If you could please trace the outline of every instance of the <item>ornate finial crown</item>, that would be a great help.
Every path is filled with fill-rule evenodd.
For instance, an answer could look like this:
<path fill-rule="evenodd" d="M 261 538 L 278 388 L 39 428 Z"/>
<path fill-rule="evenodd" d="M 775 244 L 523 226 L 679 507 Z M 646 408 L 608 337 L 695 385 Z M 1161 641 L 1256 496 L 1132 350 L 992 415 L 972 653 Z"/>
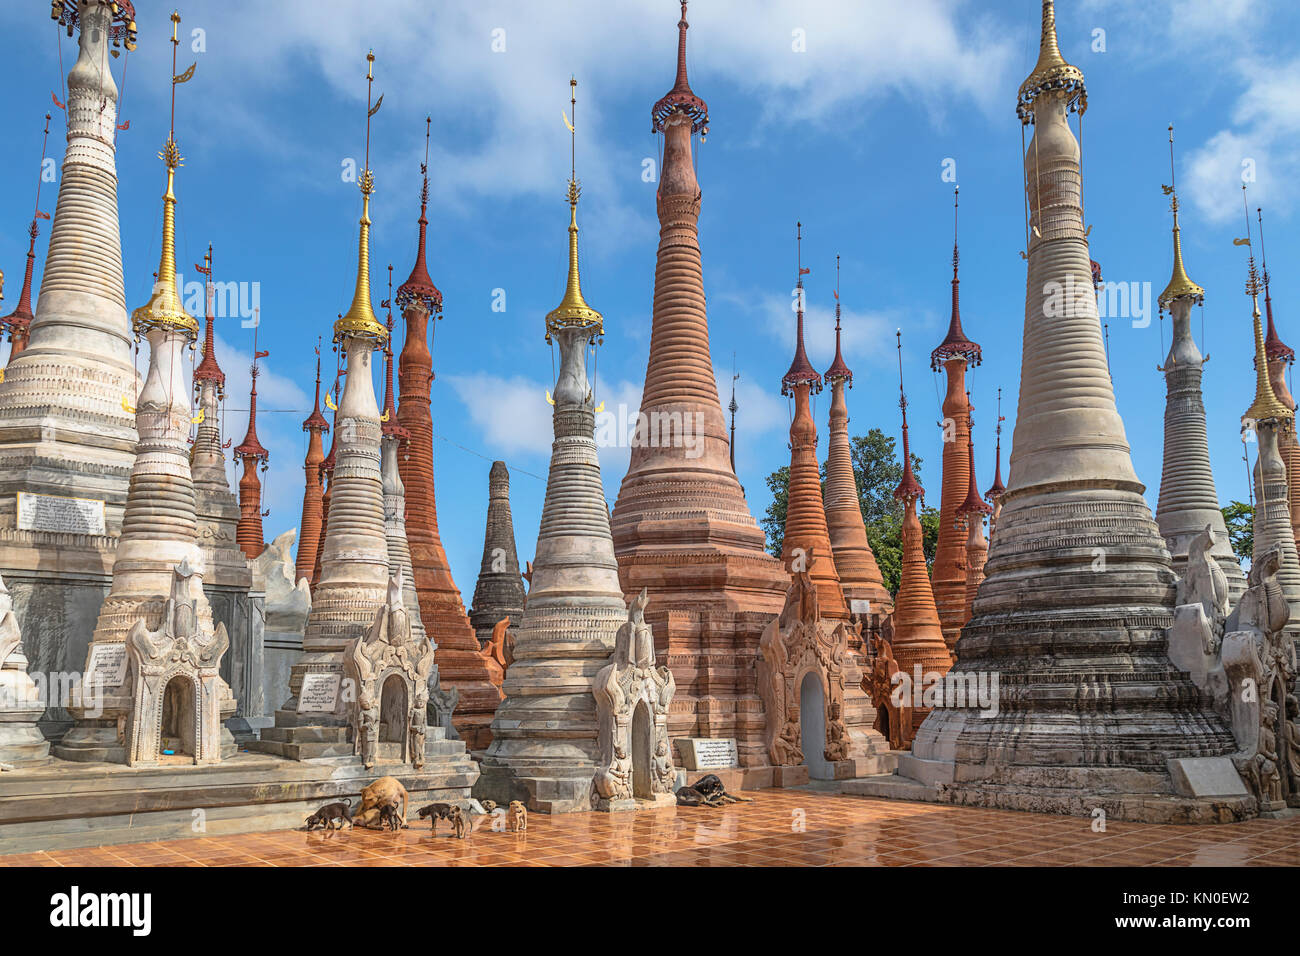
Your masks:
<path fill-rule="evenodd" d="M 578 229 L 576 213 L 581 191 L 580 183 L 576 176 L 576 78 L 570 78 L 572 119 L 566 116 L 565 121 L 571 135 L 571 176 L 568 183 L 567 200 L 570 206 L 571 218 L 569 229 L 569 264 L 565 295 L 560 305 L 546 315 L 546 338 L 549 343 L 553 333 L 569 328 L 589 331 L 592 336 L 603 336 L 603 316 L 587 304 L 581 290 L 579 264 Z"/>
<path fill-rule="evenodd" d="M 388 337 L 388 331 L 375 315 L 371 301 L 369 239 L 371 223 L 369 216 L 369 201 L 374 189 L 374 178 L 369 166 L 371 118 L 378 112 L 382 104 L 383 96 L 372 102 L 374 53 L 370 51 L 367 55 L 367 104 L 365 160 L 359 179 L 359 187 L 363 197 L 363 208 L 360 222 L 357 276 L 353 299 L 348 311 L 334 325 L 334 341 L 339 342 L 349 337 L 369 341 L 376 348 L 381 348 Z"/>
<path fill-rule="evenodd" d="M 782 380 L 782 395 L 793 395 L 798 386 L 808 386 L 812 392 L 819 392 L 822 387 L 821 377 L 812 366 L 806 354 L 804 339 L 804 297 L 803 276 L 811 271 L 801 266 L 801 222 L 797 222 L 797 245 L 796 322 L 796 348 L 792 364 Z"/>
<path fill-rule="evenodd" d="M 681 0 L 681 17 L 677 25 L 679 30 L 677 72 L 674 86 L 671 91 L 655 103 L 652 109 L 652 132 L 664 132 L 670 117 L 675 113 L 680 113 L 690 121 L 692 132 L 701 133 L 702 143 L 709 133 L 709 117 L 706 103 L 692 92 L 688 81 L 686 62 L 686 36 L 689 25 L 686 19 L 687 1 Z"/>
<path fill-rule="evenodd" d="M 1039 57 L 1033 70 L 1020 87 L 1016 112 L 1024 125 L 1034 123 L 1033 106 L 1038 97 L 1049 92 L 1062 92 L 1065 96 L 1067 108 L 1082 113 L 1086 111 L 1087 103 L 1086 89 L 1082 71 L 1065 60 L 1059 49 L 1053 0 L 1043 0 Z"/>
<path fill-rule="evenodd" d="M 835 300 L 836 332 L 836 351 L 834 360 L 830 368 L 824 373 L 824 380 L 829 383 L 844 381 L 850 389 L 853 381 L 853 374 L 843 359 L 841 347 L 841 309 L 840 286 L 840 257 L 837 253 L 836 260 L 836 287 L 834 293 Z"/>
<path fill-rule="evenodd" d="M 952 299 L 949 330 L 945 338 L 931 353 L 931 370 L 938 370 L 945 362 L 955 358 L 966 360 L 971 368 L 978 366 L 982 360 L 982 348 L 966 336 L 962 327 L 959 302 L 959 256 L 957 234 L 957 220 L 959 193 L 959 187 L 954 187 L 954 214 L 953 277 L 951 281 L 951 293 Z"/>
<path fill-rule="evenodd" d="M 1243 239 L 1234 240 L 1234 244 L 1247 246 L 1251 250 L 1248 259 L 1248 278 L 1245 291 L 1252 301 L 1252 317 L 1255 346 L 1256 391 L 1253 403 L 1242 416 L 1243 424 L 1250 422 L 1283 422 L 1284 426 L 1294 420 L 1294 413 L 1276 396 L 1268 372 L 1267 354 L 1258 300 L 1260 281 L 1253 254 L 1253 247 L 1251 243 L 1250 226 L 1245 184 L 1243 184 L 1243 203 L 1246 207 L 1247 236 Z"/>
<path fill-rule="evenodd" d="M 1168 128 L 1170 150 L 1171 184 L 1162 187 L 1166 195 L 1170 195 L 1170 204 L 1173 221 L 1172 231 L 1174 255 L 1173 270 L 1170 282 L 1158 298 L 1158 304 L 1163 308 L 1167 308 L 1177 299 L 1191 296 L 1196 304 L 1204 300 L 1204 289 L 1190 279 L 1185 270 L 1181 249 L 1181 236 L 1178 215 L 1180 206 L 1177 195 L 1173 146 L 1174 140 L 1173 134 L 1174 128 L 1171 124 Z"/>
<path fill-rule="evenodd" d="M 169 135 L 159 156 L 167 168 L 167 183 L 163 201 L 163 222 L 159 268 L 151 297 L 145 305 L 138 308 L 132 313 L 132 327 L 138 336 L 157 329 L 181 331 L 191 342 L 197 337 L 198 323 L 185 309 L 176 289 L 175 236 L 175 210 L 176 200 L 174 189 L 176 170 L 184 164 L 175 139 L 175 101 L 176 87 L 188 81 L 196 71 L 194 65 L 181 74 L 175 74 L 178 44 L 177 31 L 180 21 L 179 14 L 175 12 L 171 13 L 173 54 L 171 92 L 171 121 Z"/>
<path fill-rule="evenodd" d="M 895 331 L 898 356 L 900 395 L 899 405 L 902 419 L 903 453 L 903 477 L 893 493 L 896 500 L 911 501 L 924 497 L 924 490 L 915 476 L 911 465 L 910 444 L 906 412 L 908 404 L 904 390 L 901 351 L 901 328 Z"/>
<path fill-rule="evenodd" d="M 129 53 L 136 49 L 138 37 L 134 6 L 131 0 L 116 0 L 108 4 L 110 13 L 109 37 L 112 43 L 112 56 L 118 56 L 117 48 L 122 45 Z M 65 27 L 67 36 L 72 37 L 75 29 L 80 26 L 79 5 L 78 0 L 51 0 L 51 19 L 60 25 Z"/>

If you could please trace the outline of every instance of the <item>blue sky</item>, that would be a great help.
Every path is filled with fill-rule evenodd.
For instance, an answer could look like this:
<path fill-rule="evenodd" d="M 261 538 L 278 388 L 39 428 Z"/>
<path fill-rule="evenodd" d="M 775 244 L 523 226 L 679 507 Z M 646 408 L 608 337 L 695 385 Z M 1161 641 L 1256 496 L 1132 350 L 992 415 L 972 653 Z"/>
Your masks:
<path fill-rule="evenodd" d="M 267 371 L 259 383 L 259 434 L 271 452 L 266 539 L 298 523 L 315 342 L 351 301 L 360 198 L 341 172 L 364 151 L 365 51 L 376 51 L 376 90 L 386 97 L 372 129 L 375 309 L 390 260 L 400 284 L 414 260 L 425 115 L 433 116 L 429 267 L 446 300 L 434 343 L 435 464 L 440 524 L 456 580 L 468 600 L 478 569 L 491 459 L 509 462 L 520 560 L 533 556 L 549 454 L 551 362 L 542 317 L 561 300 L 565 280 L 568 77 L 576 76 L 584 292 L 606 318 L 596 398 L 635 415 L 648 352 L 657 224 L 645 160 L 659 157 L 648 110 L 673 83 L 678 5 L 672 0 L 372 0 L 368 2 L 193 0 L 183 5 L 181 68 L 197 61 L 195 80 L 178 88 L 177 137 L 187 161 L 179 176 L 179 261 L 187 281 L 211 240 L 219 279 L 258 285 Z M 962 312 L 967 334 L 984 346 L 985 364 L 971 373 L 980 486 L 991 483 L 995 390 L 1004 387 L 1004 467 L 1015 419 L 1025 278 L 1017 87 L 1037 58 L 1038 1 L 697 0 L 690 5 L 690 83 L 709 104 L 712 132 L 697 152 L 703 199 L 701 234 L 714 361 L 726 404 L 733 361 L 739 374 L 738 469 L 756 516 L 769 502 L 762 477 L 788 461 L 789 409 L 778 388 L 793 351 L 794 222 L 804 222 L 811 358 L 821 371 L 831 362 L 835 254 L 842 255 L 847 358 L 858 383 L 849 396 L 852 433 L 899 432 L 894 328 L 901 328 L 914 443 L 937 506 L 941 385 L 927 363 L 948 322 L 952 233 L 950 162 L 961 188 Z M 1250 206 L 1264 205 L 1277 318 L 1284 339 L 1298 346 L 1295 215 L 1300 168 L 1300 18 L 1284 0 L 1063 0 L 1057 5 L 1062 50 L 1088 77 L 1083 173 L 1092 252 L 1108 280 L 1150 284 L 1152 303 L 1170 277 L 1167 125 L 1176 124 L 1186 267 L 1207 292 L 1204 344 L 1211 453 L 1221 500 L 1247 497 L 1238 421 L 1253 392 L 1245 254 L 1230 241 L 1242 233 L 1241 164 L 1254 171 Z M 137 0 L 141 46 L 128 60 L 118 145 L 119 195 L 128 307 L 145 302 L 157 262 L 170 58 L 170 5 Z M 58 35 L 42 0 L 0 6 L 0 26 L 11 36 L 0 204 L 0 263 L 9 277 L 5 311 L 17 300 L 46 109 L 61 86 Z M 1137 470 L 1154 505 L 1160 478 L 1164 381 L 1156 369 L 1169 343 L 1152 307 L 1149 327 L 1109 319 L 1112 372 Z M 243 437 L 251 334 L 235 318 L 218 321 L 219 357 L 230 378 L 226 436 Z M 627 464 L 627 448 L 600 451 L 611 506 Z M 55 109 L 50 154 L 62 163 L 62 114 Z M 41 207 L 53 213 L 57 184 L 46 184 Z M 73 40 L 61 40 L 64 68 L 76 60 Z M 827 396 L 815 406 L 824 448 Z M 38 243 L 38 285 L 49 224 Z"/>

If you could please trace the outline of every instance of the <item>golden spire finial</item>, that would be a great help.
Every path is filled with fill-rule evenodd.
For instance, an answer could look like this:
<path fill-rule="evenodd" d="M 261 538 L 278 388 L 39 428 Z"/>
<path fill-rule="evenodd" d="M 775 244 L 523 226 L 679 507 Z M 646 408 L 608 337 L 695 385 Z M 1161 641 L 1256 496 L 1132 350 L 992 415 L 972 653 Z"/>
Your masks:
<path fill-rule="evenodd" d="M 195 73 L 195 64 L 182 73 L 176 74 L 177 52 L 179 44 L 178 29 L 181 19 L 178 12 L 171 13 L 173 55 L 169 136 L 159 156 L 167 168 L 167 183 L 163 201 L 163 222 L 159 268 L 150 300 L 132 313 L 133 330 L 138 334 L 144 334 L 153 329 L 166 328 L 183 330 L 192 341 L 197 335 L 198 323 L 184 308 L 175 286 L 175 204 L 174 184 L 176 170 L 184 164 L 175 139 L 175 90 L 177 85 L 187 82 Z"/>
<path fill-rule="evenodd" d="M 1068 105 L 1082 114 L 1086 109 L 1086 91 L 1082 71 L 1065 60 L 1058 45 L 1054 4 L 1053 0 L 1043 0 L 1039 57 L 1035 66 L 1020 88 L 1017 112 L 1023 123 L 1033 122 L 1032 103 L 1039 95 L 1050 90 L 1060 90 L 1065 91 Z"/>
<path fill-rule="evenodd" d="M 1204 298 L 1204 289 L 1190 279 L 1185 270 L 1182 255 L 1180 229 L 1178 216 L 1179 206 L 1176 190 L 1173 125 L 1168 128 L 1170 149 L 1171 181 L 1170 185 L 1162 187 L 1166 195 L 1171 197 L 1171 208 L 1173 220 L 1173 247 L 1174 253 L 1173 270 L 1170 282 L 1158 298 L 1158 305 L 1167 309 L 1175 299 L 1191 296 L 1198 302 Z"/>
<path fill-rule="evenodd" d="M 374 54 L 371 50 L 367 55 L 367 79 L 368 83 L 365 158 L 363 169 L 359 177 L 359 187 L 363 197 L 363 208 L 360 222 L 357 276 L 353 300 L 346 314 L 342 315 L 335 324 L 335 341 L 350 337 L 371 339 L 377 347 L 382 346 L 388 335 L 387 328 L 376 318 L 371 302 L 369 241 L 371 222 L 369 215 L 369 202 L 374 186 L 373 175 L 369 167 L 370 131 L 371 119 L 382 105 L 383 94 L 372 104 Z"/>
<path fill-rule="evenodd" d="M 569 181 L 568 200 L 571 211 L 571 219 L 569 227 L 569 268 L 565 295 L 560 305 L 546 316 L 547 337 L 548 342 L 552 333 L 564 328 L 578 328 L 588 330 L 594 335 L 603 335 L 603 316 L 585 302 L 580 285 L 578 249 L 578 231 L 576 212 L 580 194 L 580 183 L 576 176 L 576 78 L 571 78 L 571 109 L 573 120 L 566 116 L 564 121 L 571 133 L 571 177 Z"/>
<path fill-rule="evenodd" d="M 1243 182 L 1243 202 L 1246 206 L 1247 237 L 1233 241 L 1237 245 L 1246 245 L 1250 250 L 1246 291 L 1252 301 L 1252 316 L 1255 347 L 1256 389 L 1254 401 L 1242 417 L 1242 422 L 1281 422 L 1286 428 L 1294 417 L 1294 413 L 1276 397 L 1268 372 L 1268 364 L 1258 299 L 1260 284 L 1251 243 L 1249 214 L 1246 202 L 1246 187 Z"/>

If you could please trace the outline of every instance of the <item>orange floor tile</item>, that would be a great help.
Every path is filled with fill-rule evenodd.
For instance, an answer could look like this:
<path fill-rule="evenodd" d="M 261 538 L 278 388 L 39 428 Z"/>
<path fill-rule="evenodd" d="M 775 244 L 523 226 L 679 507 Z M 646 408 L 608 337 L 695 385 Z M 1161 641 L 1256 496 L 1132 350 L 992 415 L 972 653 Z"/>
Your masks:
<path fill-rule="evenodd" d="M 583 865 L 648 866 L 1040 866 L 1151 866 L 1300 865 L 1300 819 L 1265 820 L 1211 827 L 1110 823 L 1104 833 L 1094 832 L 1088 819 L 860 798 L 799 790 L 771 790 L 750 794 L 755 801 L 718 810 L 679 808 L 633 813 L 531 814 L 526 833 L 493 832 L 488 819 L 478 816 L 473 836 L 457 841 L 445 823 L 435 836 L 423 822 L 396 833 L 364 830 L 327 832 L 281 831 L 2 856 L 0 866 L 579 866 Z"/>

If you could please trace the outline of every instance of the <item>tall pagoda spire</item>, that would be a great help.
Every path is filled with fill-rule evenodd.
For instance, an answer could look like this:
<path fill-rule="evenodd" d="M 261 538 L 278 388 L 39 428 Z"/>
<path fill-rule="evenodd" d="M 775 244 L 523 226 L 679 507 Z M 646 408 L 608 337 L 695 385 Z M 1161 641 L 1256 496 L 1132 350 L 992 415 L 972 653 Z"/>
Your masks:
<path fill-rule="evenodd" d="M 371 626 L 377 609 L 385 603 L 390 577 L 380 457 L 381 421 L 371 373 L 372 355 L 385 344 L 389 333 L 375 315 L 371 300 L 370 267 L 370 200 L 374 190 L 374 175 L 369 166 L 371 120 L 383 102 L 373 100 L 374 53 L 367 53 L 367 106 L 365 163 L 358 180 L 363 203 L 359 227 L 357 274 L 352 303 L 334 324 L 334 338 L 347 364 L 346 383 L 338 400 L 334 430 L 337 462 L 329 487 L 330 500 L 321 549 L 320 571 L 313 586 L 312 604 L 304 635 L 302 658 L 291 668 L 290 699 L 277 714 L 276 733 L 281 736 L 302 733 L 297 708 L 305 674 L 343 674 L 346 646 Z M 313 725 L 346 726 L 358 702 L 339 694 L 332 712 L 311 714 Z"/>
<path fill-rule="evenodd" d="M 1282 448 L 1295 429 L 1295 412 L 1275 394 L 1269 373 L 1267 350 L 1258 299 L 1262 286 L 1251 243 L 1249 215 L 1247 207 L 1245 244 L 1250 248 L 1246 293 L 1251 299 L 1254 340 L 1255 392 L 1254 401 L 1242 416 L 1243 428 L 1253 428 L 1257 441 L 1258 452 L 1253 472 L 1255 507 L 1252 525 L 1253 541 L 1252 562 L 1260 560 L 1269 550 L 1276 547 L 1282 552 L 1276 578 L 1291 608 L 1291 616 L 1284 629 L 1294 643 L 1300 640 L 1300 562 L 1292 529 L 1288 497 L 1286 464 Z"/>
<path fill-rule="evenodd" d="M 1270 278 L 1264 244 L 1262 209 L 1257 206 L 1257 219 L 1260 231 L 1261 253 L 1267 327 L 1265 338 L 1265 349 L 1271 385 L 1277 398 L 1294 412 L 1296 404 L 1287 383 L 1287 370 L 1294 362 L 1294 351 L 1281 340 L 1275 325 L 1270 290 Z M 1286 466 L 1289 504 L 1293 533 L 1300 549 L 1300 443 L 1294 428 L 1279 435 L 1279 452 Z"/>
<path fill-rule="evenodd" d="M 966 540 L 967 574 L 964 599 L 963 626 L 970 620 L 973 612 L 973 603 L 984 574 L 984 566 L 987 560 L 988 544 L 983 528 L 984 516 L 992 514 L 993 508 L 982 499 L 978 490 L 975 468 L 973 433 L 973 409 L 968 396 L 967 404 L 972 413 L 967 419 L 969 485 L 966 497 L 957 509 L 957 514 L 966 524 L 969 533 Z"/>
<path fill-rule="evenodd" d="M 932 710 L 913 742 L 914 770 L 930 780 L 945 780 L 955 801 L 1071 812 L 1081 800 L 1105 802 L 1110 818 L 1149 816 L 1153 793 L 1182 818 L 1202 818 L 1216 812 L 1207 799 L 1177 795 L 1170 762 L 1195 757 L 1225 758 L 1216 768 L 1229 774 L 1235 743 L 1223 720 L 1203 705 L 1197 686 L 1168 660 L 1166 629 L 1173 624 L 1174 578 L 1168 553 L 1137 478 L 1114 396 L 1095 299 L 1078 294 L 1061 310 L 1059 289 L 1091 289 L 1093 275 L 1083 215 L 1081 153 L 1068 119 L 1088 107 L 1083 73 L 1064 59 L 1056 40 L 1054 2 L 1043 0 L 1039 60 L 1019 91 L 1016 116 L 1034 131 L 1023 160 L 1028 217 L 1026 300 L 1019 401 L 1009 481 L 973 615 L 955 649 L 962 672 L 999 672 L 1000 709 L 994 718 L 951 707 Z"/>
<path fill-rule="evenodd" d="M 337 461 L 338 439 L 338 430 L 335 426 L 331 433 L 331 444 L 320 466 L 320 479 L 323 485 L 321 530 L 313 565 L 312 586 L 320 579 L 321 564 L 328 527 L 332 482 Z M 337 404 L 329 396 L 341 397 L 341 384 L 346 374 L 346 369 L 342 367 L 340 356 L 332 391 L 327 393 L 327 406 L 332 408 L 334 426 L 338 424 Z"/>
<path fill-rule="evenodd" d="M 427 208 L 429 195 L 428 168 L 432 118 L 426 117 L 425 159 L 420 168 L 422 180 L 417 252 L 409 278 L 398 288 L 394 300 L 405 322 L 405 339 L 397 365 L 399 400 L 395 419 L 410 437 L 397 464 L 405 490 L 406 534 L 413 565 L 413 580 L 425 626 L 436 638 L 436 659 L 443 682 L 460 692 L 454 715 L 455 727 L 472 751 L 483 751 L 491 741 L 490 722 L 502 696 L 483 657 L 440 537 L 435 489 L 431 387 L 434 380 L 430 330 L 442 316 L 443 297 L 430 277 L 426 261 Z"/>
<path fill-rule="evenodd" d="M 45 116 L 41 164 L 38 170 L 36 197 L 33 216 L 28 230 L 29 244 L 23 281 L 17 306 L 13 312 L 0 319 L 0 332 L 7 329 L 10 335 L 11 349 L 8 361 L 12 361 L 26 346 L 30 332 L 30 326 L 34 317 L 31 298 L 35 256 L 35 245 L 39 232 L 39 219 L 50 217 L 40 211 L 40 192 L 47 146 L 51 114 L 47 112 Z"/>
<path fill-rule="evenodd" d="M 7 365 L 0 395 L 0 527 L 16 528 L 16 493 L 73 496 L 103 501 L 107 535 L 119 536 L 137 438 L 131 406 L 138 384 L 132 353 L 132 329 L 125 303 L 117 196 L 115 137 L 119 92 L 111 71 L 110 49 L 135 45 L 134 7 L 128 0 L 62 0 L 50 11 L 71 34 L 79 31 L 77 60 L 67 76 L 67 141 L 39 295 L 25 347 Z M 62 647 L 62 631 L 46 632 L 45 621 L 24 621 L 28 647 Z M 46 564 L 38 554 L 24 556 L 19 566 L 30 568 Z M 62 541 L 58 546 L 63 558 L 75 544 Z"/>
<path fill-rule="evenodd" d="M 1162 368 L 1167 384 L 1162 475 L 1155 518 L 1170 553 L 1174 572 L 1182 577 L 1186 572 L 1190 544 L 1209 526 L 1215 542 L 1209 552 L 1226 574 L 1231 602 L 1235 604 L 1246 588 L 1246 580 L 1232 547 L 1217 495 L 1210 459 L 1202 384 L 1205 361 L 1191 333 L 1191 309 L 1203 301 L 1205 290 L 1189 278 L 1183 261 L 1173 146 L 1173 126 L 1169 127 L 1171 183 L 1163 187 L 1170 200 L 1172 219 L 1173 266 L 1171 280 L 1158 299 L 1161 308 L 1170 310 L 1173 331 L 1170 349 Z"/>
<path fill-rule="evenodd" d="M 922 674 L 946 673 L 952 664 L 952 658 L 944 639 L 923 547 L 923 534 L 918 514 L 918 501 L 924 498 L 925 491 L 914 474 L 906 413 L 908 403 L 903 384 L 901 349 L 901 330 L 896 335 L 899 360 L 900 397 L 899 404 L 902 424 L 903 458 L 903 476 L 893 495 L 903 505 L 902 541 L 903 547 L 899 588 L 895 597 L 893 620 L 893 653 L 900 669 L 914 680 L 915 667 L 920 667 Z M 913 729 L 918 728 L 929 710 L 913 708 Z"/>
<path fill-rule="evenodd" d="M 175 137 L 175 87 L 192 77 L 193 67 L 179 75 L 176 71 L 180 15 L 172 12 L 172 102 L 169 135 L 159 156 L 167 170 L 158 272 L 150 300 L 131 314 L 134 333 L 149 340 L 149 367 L 141 390 L 135 401 L 136 425 L 139 437 L 113 570 L 112 586 L 100 612 L 86 660 L 93 660 L 97 646 L 126 643 L 130 630 L 171 594 L 178 567 L 204 568 L 197 540 L 196 500 L 187 444 L 192 417 L 185 351 L 197 338 L 198 323 L 186 310 L 176 290 L 175 240 L 176 172 L 184 163 Z M 120 722 L 134 713 L 134 701 L 129 696 L 91 709 L 70 708 L 80 719 L 59 744 L 59 754 L 67 759 L 127 761 L 129 744 L 119 735 Z M 194 602 L 196 635 L 214 635 L 211 608 L 200 591 Z M 222 719 L 234 714 L 235 700 L 223 681 L 218 694 Z M 223 727 L 221 755 L 234 753 L 234 738 Z"/>
<path fill-rule="evenodd" d="M 817 429 L 810 410 L 810 396 L 821 391 L 823 382 L 806 357 L 804 338 L 804 295 L 803 276 L 809 271 L 801 265 L 801 225 L 797 225 L 798 269 L 796 287 L 796 341 L 793 364 L 782 380 L 782 394 L 795 400 L 790 430 L 791 455 L 786 515 L 782 549 L 782 564 L 793 573 L 807 571 L 818 591 L 821 614 L 826 618 L 847 621 L 849 614 L 834 562 L 824 508 L 817 450 Z"/>
<path fill-rule="evenodd" d="M 669 722 L 670 736 L 736 737 L 741 767 L 768 767 L 770 759 L 761 724 L 750 717 L 761 705 L 754 669 L 734 666 L 735 660 L 752 660 L 767 622 L 783 608 L 790 577 L 765 549 L 765 537 L 752 514 L 730 460 L 731 445 L 712 363 L 699 233 L 702 194 L 693 163 L 696 133 L 702 144 L 711 124 L 707 104 L 691 89 L 686 70 L 687 6 L 681 3 L 674 86 L 651 109 L 652 130 L 664 137 L 656 209 L 660 225 L 652 308 L 652 329 L 639 418 L 650 427 L 637 434 L 613 510 L 611 524 L 624 594 L 630 599 L 648 588 L 647 618 L 681 677 Z"/>
<path fill-rule="evenodd" d="M 941 505 L 939 529 L 932 574 L 932 587 L 946 642 L 950 650 L 955 646 L 965 620 L 967 526 L 959 507 L 965 499 L 970 479 L 968 453 L 970 408 L 967 400 L 966 371 L 980 364 L 982 357 L 980 346 L 969 339 L 962 328 L 959 299 L 959 252 L 957 235 L 958 189 L 954 186 L 954 236 L 952 264 L 950 325 L 946 337 L 931 353 L 931 370 L 943 368 L 946 378 L 947 392 L 942 405 L 943 420 L 940 424 L 943 440 Z"/>
<path fill-rule="evenodd" d="M 477 638 L 483 646 L 491 639 L 495 626 L 504 618 L 510 618 L 509 634 L 516 635 L 522 618 L 526 597 L 520 573 L 510 500 L 510 476 L 505 461 L 494 461 L 489 472 L 489 497 L 480 570 L 473 597 L 470 619 L 475 628 Z"/>
<path fill-rule="evenodd" d="M 995 454 L 995 475 L 992 483 L 985 493 L 985 499 L 992 507 L 989 519 L 989 534 L 991 539 L 996 527 L 1001 508 L 1001 500 L 1006 491 L 1001 472 L 1001 452 L 1000 452 L 1002 425 L 1006 418 L 1001 414 L 1002 400 L 1002 387 L 997 389 L 997 412 Z"/>
<path fill-rule="evenodd" d="M 257 402 L 257 379 L 260 373 L 259 360 L 269 355 L 269 351 L 257 349 L 257 340 L 260 323 L 260 311 L 255 309 L 253 345 L 253 359 L 250 369 L 249 417 L 246 435 L 233 452 L 243 465 L 243 473 L 239 483 L 241 515 L 237 531 L 237 542 L 250 562 L 265 550 L 261 502 L 261 482 L 258 476 L 258 470 L 266 471 L 269 453 L 258 438 L 256 426 Z"/>
<path fill-rule="evenodd" d="M 825 485 L 823 493 L 825 519 L 835 566 L 843 594 L 852 612 L 854 602 L 866 601 L 868 610 L 862 612 L 868 619 L 889 613 L 893 606 L 893 599 L 883 582 L 883 578 L 867 538 L 853 466 L 848 433 L 849 418 L 846 402 L 846 389 L 852 387 L 853 373 L 844 360 L 841 345 L 841 301 L 839 285 L 840 259 L 837 255 L 835 300 L 836 330 L 836 349 L 834 361 L 823 377 L 831 387 L 832 397 L 829 415 L 829 435 Z"/>
<path fill-rule="evenodd" d="M 319 339 L 316 348 L 316 373 L 313 411 L 303 423 L 303 431 L 308 433 L 308 448 L 304 462 L 305 484 L 294 579 L 306 579 L 310 585 L 314 580 L 315 560 L 320 546 L 323 520 L 322 464 L 324 460 L 323 434 L 331 429 L 321 410 L 320 392 L 321 378 L 321 345 Z"/>
<path fill-rule="evenodd" d="M 232 442 L 223 438 L 222 406 L 226 376 L 218 361 L 215 331 L 216 322 L 213 248 L 210 242 L 202 263 L 195 263 L 195 270 L 205 278 L 205 317 L 202 356 L 193 373 L 193 387 L 198 407 L 194 438 L 190 453 L 190 466 L 194 484 L 199 539 L 209 572 L 204 582 L 211 588 L 247 591 L 251 581 L 251 570 L 245 555 L 238 546 L 238 526 L 241 514 L 238 500 L 231 490 L 225 452 Z M 237 634 L 237 623 L 229 629 Z M 244 700 L 245 706 L 252 706 L 250 700 Z"/>
<path fill-rule="evenodd" d="M 576 211 L 581 191 L 575 166 L 569 182 L 569 273 L 564 300 L 545 317 L 546 339 L 559 347 L 560 365 L 553 393 L 554 441 L 529 593 L 503 686 L 506 695 L 492 720 L 492 741 L 483 759 L 478 791 L 498 802 L 526 792 L 529 808 L 557 812 L 590 809 L 599 752 L 596 701 L 592 691 L 594 677 L 609 662 L 616 634 L 628 619 L 621 591 L 594 435 L 596 406 L 587 372 L 587 354 L 599 347 L 604 319 L 582 296 L 578 271 Z M 576 109 L 576 79 L 570 79 L 571 109 Z M 569 128 L 576 144 L 576 116 Z"/>

